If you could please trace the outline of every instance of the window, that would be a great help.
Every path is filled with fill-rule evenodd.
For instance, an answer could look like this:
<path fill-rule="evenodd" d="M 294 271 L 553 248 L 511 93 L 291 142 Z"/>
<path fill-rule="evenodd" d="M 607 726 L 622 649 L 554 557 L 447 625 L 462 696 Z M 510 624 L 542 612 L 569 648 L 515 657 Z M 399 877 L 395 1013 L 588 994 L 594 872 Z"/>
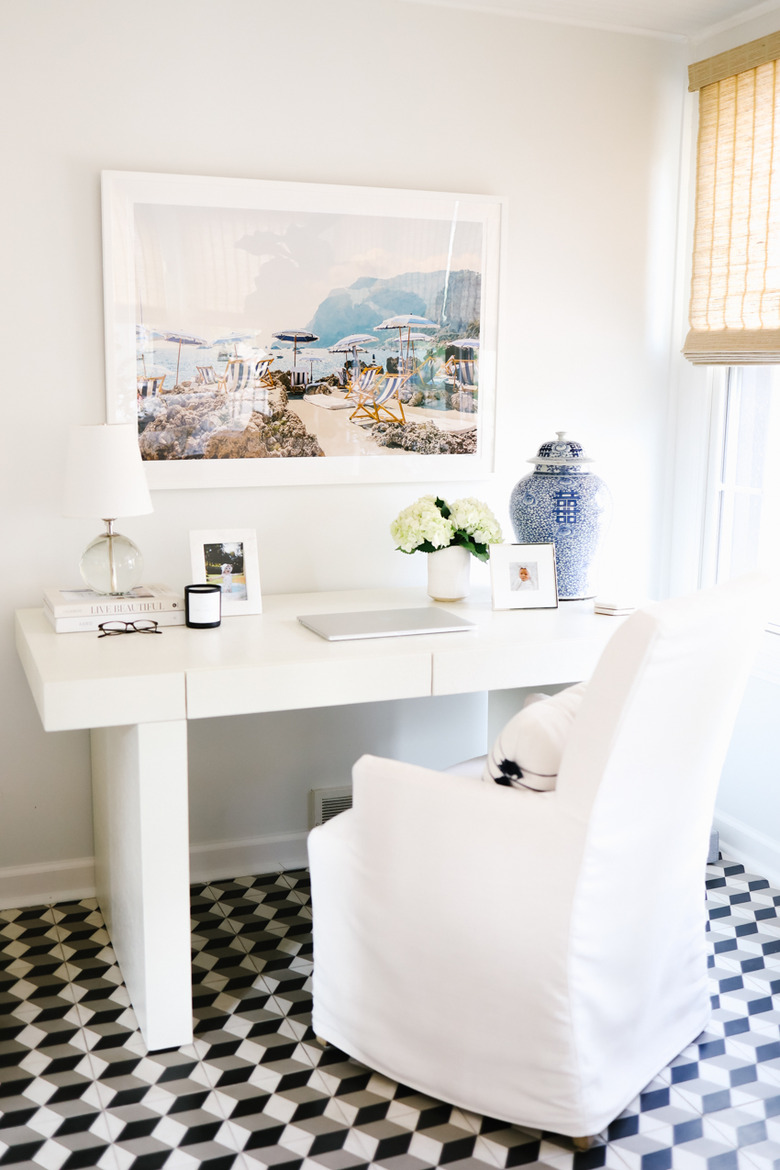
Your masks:
<path fill-rule="evenodd" d="M 718 407 L 713 448 L 713 472 L 710 495 L 710 537 L 705 542 L 705 576 L 713 581 L 722 581 L 757 569 L 770 573 L 780 584 L 780 389 L 780 366 L 729 367 L 717 398 Z M 772 618 L 780 624 L 780 596 L 779 592 Z"/>
<path fill-rule="evenodd" d="M 699 90 L 699 125 L 696 180 L 696 201 L 689 333 L 683 351 L 692 363 L 715 364 L 780 362 L 780 60 L 780 32 L 689 67 L 689 90 Z"/>
<path fill-rule="evenodd" d="M 710 488 L 705 516 L 703 582 L 722 581 L 760 568 L 780 583 L 780 351 L 780 31 L 690 66 L 689 90 L 699 92 L 696 194 L 689 330 L 683 352 L 692 363 L 714 366 L 715 410 L 712 433 Z M 780 587 L 773 615 L 780 633 Z"/>

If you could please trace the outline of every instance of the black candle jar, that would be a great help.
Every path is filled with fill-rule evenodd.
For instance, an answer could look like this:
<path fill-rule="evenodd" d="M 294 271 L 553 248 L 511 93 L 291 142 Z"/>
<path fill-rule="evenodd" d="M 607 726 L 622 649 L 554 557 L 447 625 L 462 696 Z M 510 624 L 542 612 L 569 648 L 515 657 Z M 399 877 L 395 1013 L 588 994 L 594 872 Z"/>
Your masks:
<path fill-rule="evenodd" d="M 218 627 L 221 623 L 221 603 L 222 591 L 220 585 L 200 584 L 193 584 L 185 587 L 185 620 L 188 627 L 202 629 Z"/>

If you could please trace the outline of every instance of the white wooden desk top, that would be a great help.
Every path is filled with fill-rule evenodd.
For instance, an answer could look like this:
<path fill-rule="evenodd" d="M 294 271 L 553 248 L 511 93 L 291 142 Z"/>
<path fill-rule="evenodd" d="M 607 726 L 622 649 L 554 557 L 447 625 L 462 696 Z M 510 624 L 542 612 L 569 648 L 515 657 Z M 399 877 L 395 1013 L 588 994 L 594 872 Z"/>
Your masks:
<path fill-rule="evenodd" d="M 164 626 L 162 636 L 133 635 L 100 639 L 95 632 L 56 634 L 40 608 L 16 612 L 16 645 L 45 729 L 52 731 L 303 708 L 576 681 L 589 675 L 602 649 L 620 623 L 617 619 L 593 614 L 593 602 L 564 602 L 555 610 L 492 611 L 489 590 L 478 590 L 462 603 L 432 603 L 423 590 L 409 588 L 266 596 L 263 615 L 227 618 L 213 631 Z M 297 623 L 297 614 L 422 606 L 438 604 L 477 623 L 474 631 L 329 643 Z"/>

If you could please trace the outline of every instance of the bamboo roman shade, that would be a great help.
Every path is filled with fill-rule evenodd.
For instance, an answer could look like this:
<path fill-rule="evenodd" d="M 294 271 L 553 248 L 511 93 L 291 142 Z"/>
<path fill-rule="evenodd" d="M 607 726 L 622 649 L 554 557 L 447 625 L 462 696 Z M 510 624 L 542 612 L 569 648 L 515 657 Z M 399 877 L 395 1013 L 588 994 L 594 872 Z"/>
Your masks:
<path fill-rule="evenodd" d="M 746 364 L 780 362 L 780 71 L 780 32 L 694 65 L 689 68 L 689 90 L 699 89 L 699 122 L 694 243 L 689 332 L 682 352 L 692 362 L 710 364 Z"/>

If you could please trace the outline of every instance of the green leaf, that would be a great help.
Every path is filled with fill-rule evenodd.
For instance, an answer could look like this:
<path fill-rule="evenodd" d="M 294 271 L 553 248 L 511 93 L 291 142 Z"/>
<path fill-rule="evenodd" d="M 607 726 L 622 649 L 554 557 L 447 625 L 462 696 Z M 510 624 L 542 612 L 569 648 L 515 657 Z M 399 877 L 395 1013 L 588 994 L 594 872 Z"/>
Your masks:
<path fill-rule="evenodd" d="M 430 553 L 439 550 L 430 541 L 426 540 L 409 550 L 398 547 L 395 549 L 408 555 L 411 555 L 416 552 Z"/>
<path fill-rule="evenodd" d="M 459 530 L 455 534 L 451 543 L 464 548 L 472 555 L 484 562 L 489 561 L 489 547 L 485 544 L 475 542 L 472 537 Z"/>

